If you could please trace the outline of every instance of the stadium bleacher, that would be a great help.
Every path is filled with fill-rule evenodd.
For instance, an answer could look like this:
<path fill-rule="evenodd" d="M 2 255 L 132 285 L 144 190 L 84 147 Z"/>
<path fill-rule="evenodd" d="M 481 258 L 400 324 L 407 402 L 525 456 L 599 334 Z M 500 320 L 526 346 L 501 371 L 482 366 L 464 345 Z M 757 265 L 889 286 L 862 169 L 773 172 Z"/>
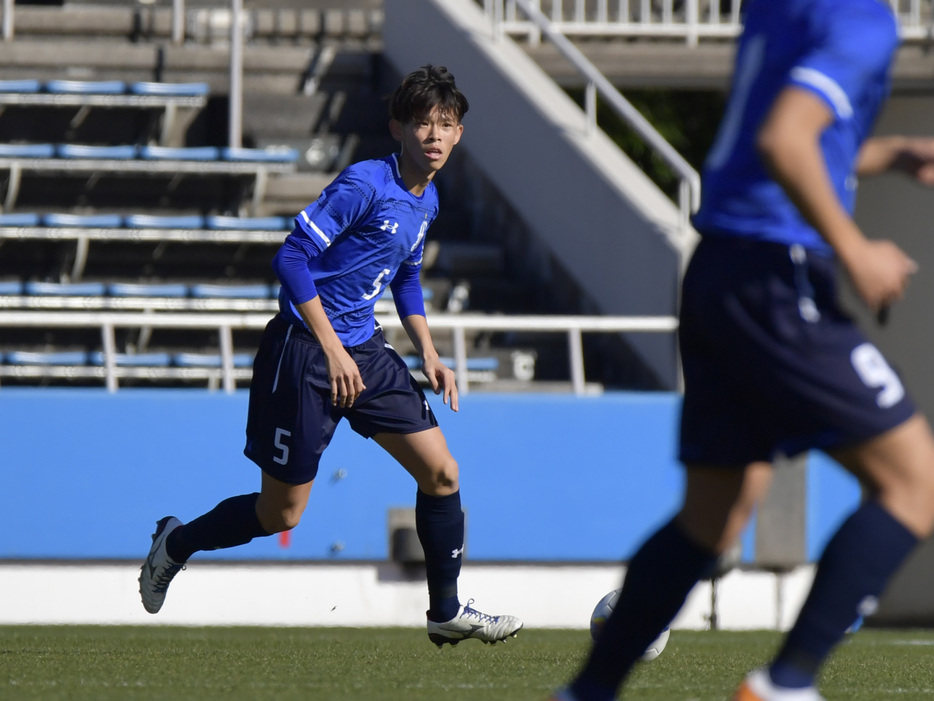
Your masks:
<path fill-rule="evenodd" d="M 32 75 L 24 75 L 21 63 L 0 84 L 0 247 L 0 312 L 45 314 L 49 324 L 61 313 L 272 314 L 278 289 L 268 262 L 292 225 L 292 218 L 347 162 L 386 154 L 395 148 L 386 131 L 381 82 L 372 63 L 379 46 L 366 43 L 379 32 L 377 14 L 356 9 L 309 11 L 297 31 L 314 46 L 309 63 L 293 66 L 290 50 L 280 46 L 259 63 L 244 66 L 244 145 L 218 143 L 218 127 L 227 128 L 217 108 L 225 103 L 227 84 L 203 69 L 207 60 L 188 63 L 192 47 L 174 47 L 176 70 L 144 75 L 128 59 L 125 71 L 97 64 L 91 52 L 67 74 L 35 55 Z M 115 328 L 112 348 L 106 348 L 106 331 L 89 316 L 87 326 L 41 330 L 17 326 L 19 316 L 0 325 L 2 349 L 36 354 L 27 366 L 19 356 L 2 356 L 4 384 L 94 385 L 108 379 L 102 368 L 123 384 L 218 385 L 223 332 L 217 328 L 148 329 L 139 324 Z M 462 276 L 474 275 L 477 290 L 485 290 L 483 276 L 504 290 L 502 269 L 457 269 L 472 244 L 459 241 L 453 217 L 439 231 L 452 230 L 454 239 L 447 252 L 427 256 L 423 292 L 428 310 L 468 311 L 471 287 Z M 490 352 L 491 334 L 470 329 L 466 346 L 479 350 L 463 369 L 475 383 L 515 377 L 509 350 Z M 240 352 L 250 354 L 259 335 L 256 328 L 229 333 L 237 341 L 236 352 L 229 350 L 224 387 L 242 386 L 250 375 Z M 128 37 L 112 36 L 107 20 L 81 30 L 86 16 L 67 29 L 67 35 L 96 37 L 118 49 L 129 41 L 150 41 L 145 32 Z M 36 17 L 53 15 L 52 8 L 24 8 L 16 23 L 27 36 L 40 31 Z M 277 33 L 258 10 L 256 30 L 246 38 L 254 48 Z M 402 353 L 411 350 L 402 330 L 389 327 L 386 334 Z M 454 361 L 454 336 L 440 335 L 441 350 Z M 272 70 L 293 80 L 287 94 L 280 79 L 267 73 L 259 87 L 255 77 Z M 394 315 L 391 293 L 387 291 L 377 311 Z M 186 32 L 210 16 L 197 10 Z M 494 302 L 515 304 L 523 296 L 506 294 Z M 199 45 L 213 46 L 215 39 L 204 36 Z M 71 44 L 62 47 L 63 56 L 73 57 Z M 338 39 L 315 46 L 323 35 Z M 74 8 L 63 7 L 59 14 L 72 16 Z M 231 386 L 229 369 L 240 370 Z M 442 263 L 432 275 L 431 263 Z M 114 7 L 111 18 L 125 10 Z"/>

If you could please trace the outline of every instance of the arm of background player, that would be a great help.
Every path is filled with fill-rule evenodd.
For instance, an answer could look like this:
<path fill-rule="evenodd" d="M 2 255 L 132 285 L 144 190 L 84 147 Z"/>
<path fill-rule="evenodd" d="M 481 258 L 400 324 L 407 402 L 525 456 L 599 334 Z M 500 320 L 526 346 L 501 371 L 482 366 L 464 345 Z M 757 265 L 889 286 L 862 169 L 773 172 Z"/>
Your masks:
<path fill-rule="evenodd" d="M 425 315 L 411 314 L 401 319 L 405 330 L 420 356 L 422 361 L 422 371 L 431 383 L 433 391 L 437 394 L 443 394 L 443 402 L 449 405 L 452 410 L 458 411 L 458 394 L 454 372 L 440 361 L 439 356 L 434 346 Z"/>
<path fill-rule="evenodd" d="M 758 150 L 767 168 L 808 222 L 831 244 L 847 271 L 857 292 L 870 309 L 877 311 L 900 299 L 904 292 L 909 275 L 917 269 L 915 263 L 890 240 L 867 240 L 839 200 L 829 177 L 820 146 L 820 135 L 833 122 L 834 114 L 824 101 L 813 92 L 792 86 L 783 90 L 776 99 L 757 136 Z"/>
<path fill-rule="evenodd" d="M 892 171 L 898 171 L 906 174 L 921 184 L 934 187 L 934 138 L 926 137 L 887 136 L 869 138 L 860 150 L 857 165 L 857 175 L 874 175 Z"/>

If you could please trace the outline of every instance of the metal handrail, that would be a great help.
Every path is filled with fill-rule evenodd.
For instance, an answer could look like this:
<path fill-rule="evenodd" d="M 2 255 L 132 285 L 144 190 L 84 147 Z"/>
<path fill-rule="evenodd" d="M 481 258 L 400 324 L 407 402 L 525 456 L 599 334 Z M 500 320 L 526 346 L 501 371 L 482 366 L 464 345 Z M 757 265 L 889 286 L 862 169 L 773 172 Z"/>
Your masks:
<path fill-rule="evenodd" d="M 269 313 L 211 314 L 182 313 L 36 311 L 0 311 L 0 328 L 100 328 L 107 389 L 112 392 L 118 389 L 114 329 L 132 327 L 190 329 L 213 329 L 219 332 L 223 389 L 228 392 L 234 391 L 236 379 L 233 366 L 232 330 L 263 329 L 270 319 Z M 567 335 L 572 392 L 579 396 L 586 393 L 585 371 L 582 346 L 582 334 L 586 332 L 601 333 L 671 333 L 677 330 L 678 320 L 671 316 L 549 316 L 461 314 L 430 314 L 429 323 L 433 331 L 448 330 L 452 332 L 454 349 L 454 369 L 460 394 L 465 396 L 469 392 L 466 331 L 518 331 L 563 333 Z M 401 320 L 395 314 L 377 315 L 377 320 L 385 329 L 403 329 Z"/>
<path fill-rule="evenodd" d="M 556 29 L 552 23 L 531 0 L 509 0 L 522 9 L 534 25 L 560 52 L 586 80 L 584 112 L 588 131 L 597 129 L 596 101 L 598 93 L 607 103 L 665 162 L 680 178 L 678 200 L 680 215 L 681 232 L 687 232 L 690 225 L 690 215 L 698 209 L 700 201 L 700 175 L 667 141 L 564 34 Z M 492 19 L 494 36 L 504 38 L 504 0 L 484 0 L 487 4 L 487 15 Z"/>
<path fill-rule="evenodd" d="M 568 36 L 590 37 L 683 39 L 688 46 L 696 46 L 701 40 L 720 41 L 738 36 L 742 26 L 739 0 L 655 0 L 651 1 L 609 0 L 552 0 L 549 19 L 556 30 Z M 902 40 L 908 42 L 929 42 L 934 32 L 934 2 L 930 0 L 886 0 L 899 20 Z M 533 46 L 541 39 L 536 23 L 517 19 L 515 9 L 520 0 L 505 0 L 504 12 L 501 16 L 504 32 L 524 36 Z M 492 15 L 492 0 L 483 0 L 488 13 Z M 540 6 L 540 0 L 535 0 L 536 6 Z"/>

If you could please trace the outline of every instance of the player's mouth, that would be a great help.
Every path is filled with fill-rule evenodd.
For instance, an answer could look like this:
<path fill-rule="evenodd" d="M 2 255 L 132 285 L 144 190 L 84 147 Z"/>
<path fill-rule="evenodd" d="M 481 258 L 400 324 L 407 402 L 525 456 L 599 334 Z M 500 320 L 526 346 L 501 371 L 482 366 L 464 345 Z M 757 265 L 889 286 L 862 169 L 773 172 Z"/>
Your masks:
<path fill-rule="evenodd" d="M 440 160 L 443 156 L 443 152 L 441 149 L 432 148 L 424 150 L 424 153 L 427 158 L 432 161 Z"/>

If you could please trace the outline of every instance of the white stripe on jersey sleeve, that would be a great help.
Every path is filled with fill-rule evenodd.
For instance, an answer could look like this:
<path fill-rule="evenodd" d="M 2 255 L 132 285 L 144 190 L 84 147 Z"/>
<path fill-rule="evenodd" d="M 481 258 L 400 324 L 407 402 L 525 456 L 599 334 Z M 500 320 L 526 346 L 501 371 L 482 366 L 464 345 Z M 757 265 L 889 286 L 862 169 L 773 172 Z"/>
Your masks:
<path fill-rule="evenodd" d="M 798 67 L 791 70 L 790 76 L 792 80 L 813 87 L 828 99 L 837 115 L 844 120 L 853 117 L 853 108 L 848 96 L 838 83 L 826 75 L 812 68 Z"/>
<path fill-rule="evenodd" d="M 311 221 L 306 212 L 302 209 L 301 215 L 305 221 L 314 231 L 322 240 L 327 247 L 331 244 L 330 240 L 318 226 L 312 221 Z"/>

